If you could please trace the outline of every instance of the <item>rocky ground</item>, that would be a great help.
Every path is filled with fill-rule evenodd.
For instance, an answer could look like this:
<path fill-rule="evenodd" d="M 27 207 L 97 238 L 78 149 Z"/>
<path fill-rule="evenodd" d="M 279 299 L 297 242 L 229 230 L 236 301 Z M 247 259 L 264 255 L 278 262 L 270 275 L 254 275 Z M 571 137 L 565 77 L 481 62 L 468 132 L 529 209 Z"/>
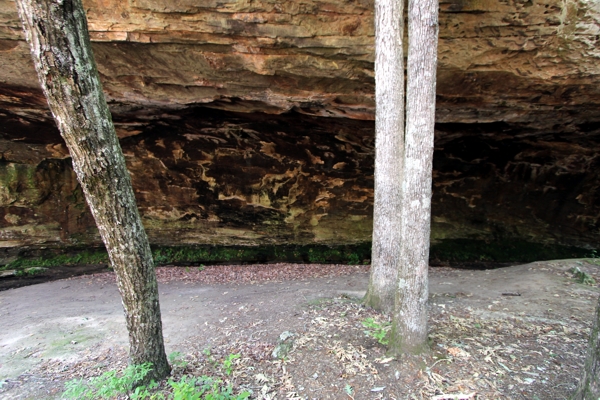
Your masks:
<path fill-rule="evenodd" d="M 360 305 L 368 279 L 368 266 L 270 264 L 264 265 L 197 267 L 160 267 L 158 273 L 167 353 L 178 353 L 173 375 L 210 375 L 232 384 L 235 390 L 251 390 L 256 399 L 564 399 L 574 391 L 583 365 L 591 320 L 599 292 L 597 283 L 579 284 L 571 269 L 578 268 L 600 282 L 600 268 L 596 259 L 539 262 L 491 270 L 468 270 L 445 267 L 430 268 L 430 323 L 431 353 L 416 357 L 387 358 L 384 347 L 373 336 L 374 328 L 365 328 L 364 321 L 371 317 L 377 326 L 384 327 L 388 318 Z M 74 378 L 96 376 L 107 370 L 123 368 L 127 361 L 127 334 L 113 273 L 102 273 L 2 291 L 0 297 L 0 395 L 4 399 L 27 399 L 60 398 L 65 382 Z M 285 331 L 291 348 L 285 357 L 277 359 L 271 357 Z"/>

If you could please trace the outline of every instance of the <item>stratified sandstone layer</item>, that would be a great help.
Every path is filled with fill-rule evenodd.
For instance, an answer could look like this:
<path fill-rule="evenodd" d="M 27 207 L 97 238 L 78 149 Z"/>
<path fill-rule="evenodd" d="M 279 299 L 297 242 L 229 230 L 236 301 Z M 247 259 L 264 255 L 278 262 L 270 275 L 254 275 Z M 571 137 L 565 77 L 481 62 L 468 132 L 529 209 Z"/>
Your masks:
<path fill-rule="evenodd" d="M 356 243 L 370 240 L 372 220 L 374 139 L 373 2 L 365 0 L 297 1 L 249 0 L 85 0 L 94 50 L 114 119 L 126 155 L 147 230 L 154 243 L 172 244 Z M 596 248 L 600 238 L 600 86 L 600 4 L 592 0 L 442 0 L 441 4 L 432 238 L 520 239 Z M 0 0 L 0 247 L 97 244 L 98 237 L 70 165 L 68 154 L 49 114 L 34 71 L 13 1 Z"/>

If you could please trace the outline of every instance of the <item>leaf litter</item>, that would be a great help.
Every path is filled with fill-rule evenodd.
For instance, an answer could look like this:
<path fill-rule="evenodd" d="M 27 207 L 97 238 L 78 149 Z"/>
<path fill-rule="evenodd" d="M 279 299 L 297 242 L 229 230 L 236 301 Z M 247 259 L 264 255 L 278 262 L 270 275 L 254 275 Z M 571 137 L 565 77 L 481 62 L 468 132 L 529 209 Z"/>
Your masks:
<path fill-rule="evenodd" d="M 249 329 L 240 329 L 233 317 L 226 318 L 219 326 L 210 327 L 214 334 L 207 348 L 204 338 L 192 338 L 179 346 L 183 355 L 174 368 L 174 375 L 213 376 L 233 386 L 235 390 L 251 390 L 255 399 L 501 399 L 568 398 L 577 385 L 586 351 L 590 322 L 584 318 L 565 318 L 549 313 L 548 318 L 507 311 L 502 308 L 502 303 L 491 303 L 491 307 L 474 307 L 472 302 L 461 303 L 461 299 L 472 300 L 472 295 L 458 292 L 451 296 L 432 296 L 430 303 L 430 352 L 419 356 L 390 357 L 383 346 L 374 338 L 366 335 L 362 322 L 368 318 L 383 322 L 387 317 L 362 305 L 359 299 L 344 295 L 305 305 L 299 315 L 286 329 L 294 335 L 293 343 L 285 358 L 273 359 L 272 354 L 277 342 L 266 338 L 283 332 L 271 332 L 271 327 L 259 320 L 249 325 Z M 2 383 L 0 394 L 17 384 L 28 386 L 36 382 L 58 395 L 65 380 L 96 376 L 108 369 L 124 369 L 127 363 L 126 348 L 89 348 L 70 359 L 47 360 L 14 381 Z M 589 280 L 585 284 L 569 283 L 561 296 L 595 302 L 598 294 L 597 286 L 590 287 Z M 242 280 L 251 283 L 274 279 L 285 279 L 285 272 L 294 269 L 286 265 L 283 272 L 269 271 L 266 278 L 260 276 L 260 267 L 248 272 Z M 159 279 L 191 281 L 199 277 L 183 269 L 159 272 Z M 221 271 L 216 267 L 207 280 L 223 282 L 241 274 Z M 572 273 L 565 268 L 547 268 L 552 274 L 572 281 Z M 585 273 L 598 283 L 598 269 L 585 264 Z M 231 354 L 240 354 L 227 369 L 222 366 L 224 362 Z M 455 274 L 451 268 L 434 268 L 430 273 Z M 327 277 L 325 268 L 318 271 L 318 276 Z M 510 300 L 522 298 L 507 291 L 499 294 L 511 293 Z M 97 276 L 93 279 L 113 279 L 109 276 Z M 346 273 L 365 273 L 354 268 Z M 302 275 L 297 273 L 289 279 L 301 279 Z M 544 263 L 535 268 L 546 268 Z"/>

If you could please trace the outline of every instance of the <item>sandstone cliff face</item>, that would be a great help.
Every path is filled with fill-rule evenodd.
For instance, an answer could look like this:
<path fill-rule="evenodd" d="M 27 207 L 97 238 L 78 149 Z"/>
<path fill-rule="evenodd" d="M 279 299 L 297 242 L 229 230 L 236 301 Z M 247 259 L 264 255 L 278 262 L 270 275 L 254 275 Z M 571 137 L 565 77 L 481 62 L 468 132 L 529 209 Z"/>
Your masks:
<path fill-rule="evenodd" d="M 137 192 L 139 205 L 152 241 L 164 244 L 199 243 L 246 244 L 275 243 L 350 243 L 370 240 L 372 218 L 374 137 L 373 2 L 365 0 L 297 1 L 247 0 L 128 0 L 85 0 L 96 58 Z M 600 4 L 592 0 L 441 0 L 433 222 L 433 239 L 456 238 L 521 238 L 532 241 L 596 247 L 600 237 L 599 139 L 600 127 L 600 47 Z M 67 152 L 49 114 L 34 72 L 13 1 L 0 1 L 0 246 L 97 244 L 98 238 L 70 166 Z"/>

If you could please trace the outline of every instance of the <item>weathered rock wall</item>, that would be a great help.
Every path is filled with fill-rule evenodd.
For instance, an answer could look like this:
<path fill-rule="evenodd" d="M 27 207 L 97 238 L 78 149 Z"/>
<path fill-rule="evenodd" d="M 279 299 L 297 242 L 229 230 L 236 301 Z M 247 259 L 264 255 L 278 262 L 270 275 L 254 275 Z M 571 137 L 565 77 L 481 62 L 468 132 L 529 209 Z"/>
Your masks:
<path fill-rule="evenodd" d="M 163 244 L 202 243 L 241 244 L 278 243 L 350 243 L 370 240 L 372 218 L 374 85 L 373 72 L 373 1 L 349 0 L 280 2 L 269 0 L 169 1 L 165 0 L 85 1 L 94 50 L 114 119 L 129 164 L 143 217 L 152 241 Z M 596 247 L 600 236 L 600 151 L 600 49 L 600 4 L 591 0 L 441 0 L 437 116 L 432 239 L 457 238 L 521 238 L 530 241 Z M 49 114 L 34 71 L 12 0 L 0 1 L 0 246 L 97 244 L 98 238 L 70 166 L 67 152 Z"/>

